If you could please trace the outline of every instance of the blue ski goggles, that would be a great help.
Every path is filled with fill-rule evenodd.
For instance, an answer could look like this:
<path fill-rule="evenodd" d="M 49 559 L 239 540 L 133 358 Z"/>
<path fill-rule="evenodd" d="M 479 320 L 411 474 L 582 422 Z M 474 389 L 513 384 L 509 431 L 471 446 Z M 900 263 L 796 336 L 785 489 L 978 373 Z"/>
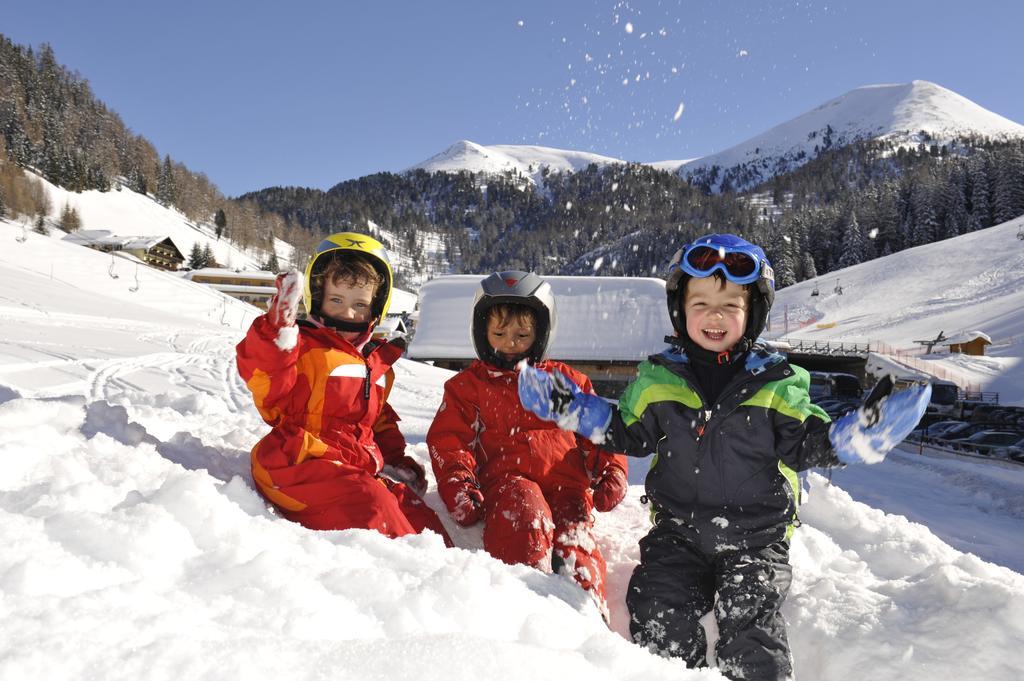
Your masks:
<path fill-rule="evenodd" d="M 762 261 L 758 255 L 745 248 L 732 248 L 725 246 L 718 246 L 696 243 L 687 247 L 677 263 L 672 266 L 692 276 L 700 278 L 711 276 L 714 271 L 721 271 L 728 281 L 742 285 L 754 283 L 761 277 Z"/>

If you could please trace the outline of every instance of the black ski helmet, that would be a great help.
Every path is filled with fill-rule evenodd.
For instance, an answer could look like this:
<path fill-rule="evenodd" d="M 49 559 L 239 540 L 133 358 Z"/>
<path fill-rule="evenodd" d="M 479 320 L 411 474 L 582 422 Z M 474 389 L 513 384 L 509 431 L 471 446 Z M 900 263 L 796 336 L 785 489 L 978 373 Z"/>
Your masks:
<path fill-rule="evenodd" d="M 745 286 L 749 292 L 749 308 L 742 342 L 748 347 L 755 342 L 766 326 L 775 295 L 774 271 L 763 249 L 733 234 L 713 234 L 696 240 L 676 252 L 672 259 L 666 284 L 667 304 L 672 324 L 680 341 L 688 339 L 683 303 L 686 285 L 690 278 L 712 276 L 715 271 L 719 272 L 729 281 Z M 705 247 L 718 251 L 720 260 L 702 271 L 697 269 L 688 257 L 695 248 Z M 739 278 L 730 271 L 726 258 L 728 254 L 739 254 L 750 258 L 754 266 L 749 273 Z"/>
<path fill-rule="evenodd" d="M 556 321 L 554 297 L 550 285 L 536 274 L 522 271 L 512 270 L 493 273 L 482 280 L 474 298 L 471 333 L 477 356 L 482 360 L 499 368 L 514 369 L 515 362 L 504 359 L 494 351 L 487 339 L 487 324 L 491 308 L 504 304 L 522 305 L 534 311 L 536 318 L 536 339 L 524 356 L 533 363 L 542 359 L 554 334 Z"/>

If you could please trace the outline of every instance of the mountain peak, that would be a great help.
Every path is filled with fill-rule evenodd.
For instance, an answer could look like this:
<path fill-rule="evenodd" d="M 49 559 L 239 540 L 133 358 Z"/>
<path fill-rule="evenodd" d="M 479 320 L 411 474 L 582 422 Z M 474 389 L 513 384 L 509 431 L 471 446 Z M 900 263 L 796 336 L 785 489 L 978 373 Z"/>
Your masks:
<path fill-rule="evenodd" d="M 779 173 L 794 169 L 822 151 L 863 139 L 885 138 L 909 144 L 924 142 L 941 144 L 959 137 L 977 135 L 995 138 L 1024 137 L 1024 126 L 991 112 L 951 90 L 926 80 L 915 80 L 908 83 L 868 85 L 856 88 L 740 144 L 718 153 L 703 157 L 683 166 L 679 171 L 685 176 L 698 176 L 716 166 L 726 171 L 718 176 L 725 177 L 731 169 L 744 177 L 742 187 L 734 183 L 732 189 L 749 187 Z"/>
<path fill-rule="evenodd" d="M 554 172 L 579 170 L 592 163 L 603 165 L 625 162 L 621 160 L 593 153 L 528 145 L 501 145 L 483 146 L 467 140 L 459 140 L 444 151 L 411 168 L 429 171 L 457 172 L 462 171 L 490 173 L 499 173 L 513 170 L 535 182 L 539 180 L 543 168 Z"/>

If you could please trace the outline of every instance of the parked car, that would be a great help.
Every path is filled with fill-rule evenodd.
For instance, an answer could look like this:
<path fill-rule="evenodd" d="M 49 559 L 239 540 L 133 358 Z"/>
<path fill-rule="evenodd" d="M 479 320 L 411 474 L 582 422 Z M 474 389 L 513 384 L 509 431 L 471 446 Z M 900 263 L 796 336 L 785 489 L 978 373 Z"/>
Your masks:
<path fill-rule="evenodd" d="M 821 399 L 815 402 L 820 407 L 830 416 L 833 420 L 860 406 L 861 402 L 859 398 L 845 398 L 835 397 Z"/>
<path fill-rule="evenodd" d="M 955 446 L 962 451 L 975 451 L 981 454 L 990 455 L 994 449 L 1005 448 L 1020 442 L 1021 434 L 1016 432 L 986 430 L 975 433 L 964 439 L 956 441 Z"/>
<path fill-rule="evenodd" d="M 958 438 L 966 437 L 980 430 L 984 430 L 991 427 L 987 424 L 974 424 L 961 421 L 949 426 L 931 437 L 942 440 L 952 440 Z"/>
<path fill-rule="evenodd" d="M 951 429 L 937 438 L 952 443 L 964 440 L 978 432 L 987 431 L 1021 432 L 1015 428 L 1010 428 L 1000 423 L 985 422 L 977 423 L 972 422 L 966 424 L 962 427 Z M 1019 434 L 1024 435 L 1024 431 Z"/>
<path fill-rule="evenodd" d="M 922 438 L 944 438 L 947 434 L 951 434 L 970 425 L 966 422 L 955 420 L 945 420 L 932 423 L 925 427 L 916 429 L 911 434 L 911 439 L 919 440 Z"/>
<path fill-rule="evenodd" d="M 809 393 L 812 400 L 817 403 L 821 399 L 832 397 L 860 398 L 863 390 L 859 379 L 853 374 L 838 372 L 831 372 L 811 371 Z"/>
<path fill-rule="evenodd" d="M 1024 463 L 1024 435 L 1015 443 L 1006 447 L 996 447 L 991 450 L 991 455 L 995 457 L 1008 459 L 1022 463 Z"/>

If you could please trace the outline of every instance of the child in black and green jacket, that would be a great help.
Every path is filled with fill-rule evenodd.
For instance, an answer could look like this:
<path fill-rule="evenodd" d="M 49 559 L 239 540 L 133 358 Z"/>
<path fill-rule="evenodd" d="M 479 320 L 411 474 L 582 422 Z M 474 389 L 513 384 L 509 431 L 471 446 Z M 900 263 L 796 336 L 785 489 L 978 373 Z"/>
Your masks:
<path fill-rule="evenodd" d="M 928 386 L 887 396 L 892 383 L 886 381 L 859 410 L 832 423 L 824 411 L 809 401 L 809 374 L 758 342 L 774 298 L 773 271 L 762 249 L 732 234 L 705 236 L 676 254 L 666 286 L 669 311 L 675 332 L 671 348 L 641 363 L 637 377 L 626 389 L 617 407 L 594 395 L 583 394 L 557 376 L 529 371 L 520 372 L 520 400 L 535 414 L 633 456 L 655 455 L 645 483 L 655 525 L 640 542 L 641 556 L 625 594 L 633 640 L 661 654 L 681 658 L 691 667 L 706 666 L 707 639 L 699 618 L 713 609 L 718 626 L 717 659 L 720 671 L 730 678 L 774 681 L 792 678 L 793 670 L 781 608 L 790 585 L 789 542 L 795 524 L 799 490 L 797 472 L 813 467 L 878 461 L 916 425 L 928 402 Z"/>

